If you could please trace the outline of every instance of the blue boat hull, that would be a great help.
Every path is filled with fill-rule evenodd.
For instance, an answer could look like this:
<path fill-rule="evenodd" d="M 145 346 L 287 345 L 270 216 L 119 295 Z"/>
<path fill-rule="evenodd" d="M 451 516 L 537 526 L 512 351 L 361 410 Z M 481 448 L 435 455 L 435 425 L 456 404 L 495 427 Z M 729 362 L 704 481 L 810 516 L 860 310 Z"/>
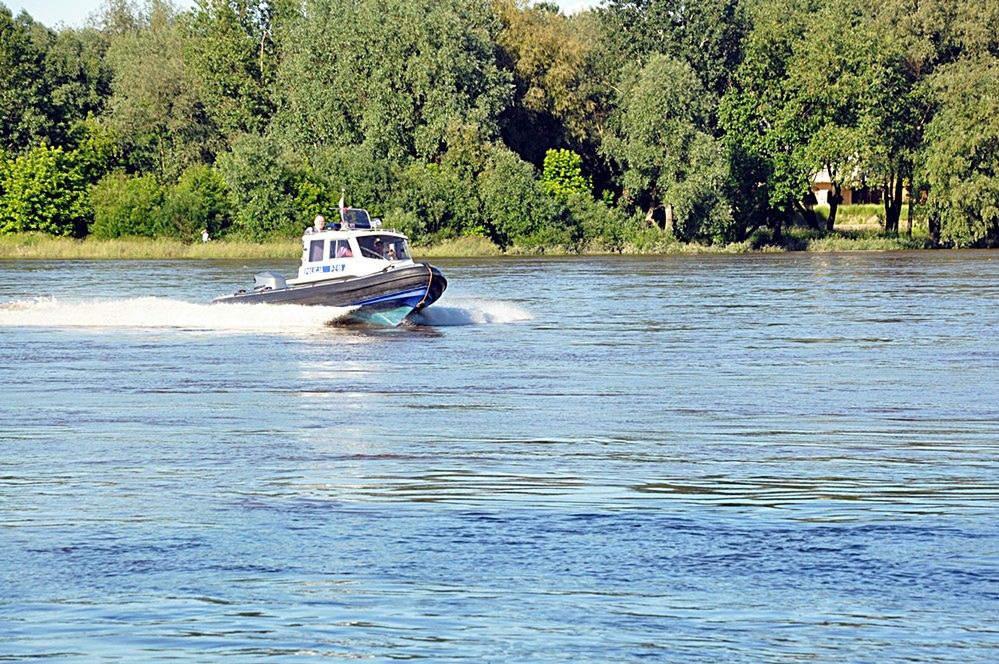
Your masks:
<path fill-rule="evenodd" d="M 391 269 L 372 275 L 279 288 L 238 293 L 234 295 L 217 299 L 216 303 L 257 303 L 344 307 L 353 308 L 346 321 L 373 325 L 396 326 L 411 313 L 430 305 L 438 299 L 447 287 L 447 281 L 438 268 L 426 263 L 417 263 Z"/>

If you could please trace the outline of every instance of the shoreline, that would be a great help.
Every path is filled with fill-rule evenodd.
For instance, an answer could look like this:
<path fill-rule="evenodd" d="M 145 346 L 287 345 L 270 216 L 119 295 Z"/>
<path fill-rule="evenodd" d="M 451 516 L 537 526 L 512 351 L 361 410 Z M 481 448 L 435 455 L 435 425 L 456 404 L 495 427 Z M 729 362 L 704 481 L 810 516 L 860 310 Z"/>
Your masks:
<path fill-rule="evenodd" d="M 859 251 L 903 251 L 932 249 L 925 237 L 889 237 L 865 232 L 839 231 L 824 236 L 810 236 L 795 229 L 787 234 L 782 244 L 774 245 L 761 240 L 721 245 L 684 244 L 666 236 L 647 246 L 626 246 L 618 248 L 591 246 L 576 250 L 554 247 L 531 250 L 515 247 L 505 251 L 485 238 L 465 237 L 432 245 L 413 245 L 412 250 L 416 258 L 458 258 L 566 256 L 744 254 L 809 252 L 820 253 Z M 257 259 L 294 260 L 300 257 L 299 240 L 266 241 L 258 243 L 235 241 L 215 240 L 205 243 L 186 243 L 176 240 L 137 238 L 103 240 L 62 238 L 33 234 L 0 236 L 0 260 L 253 260 Z"/>

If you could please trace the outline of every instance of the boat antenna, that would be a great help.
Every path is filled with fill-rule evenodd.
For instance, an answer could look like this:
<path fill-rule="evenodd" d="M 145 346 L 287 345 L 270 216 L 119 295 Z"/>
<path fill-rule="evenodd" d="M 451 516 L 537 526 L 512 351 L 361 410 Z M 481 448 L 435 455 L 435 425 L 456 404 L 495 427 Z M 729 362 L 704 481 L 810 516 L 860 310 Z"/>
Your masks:
<path fill-rule="evenodd" d="M 341 197 L 339 201 L 339 208 L 341 223 L 346 223 L 346 215 L 345 194 L 345 190 L 343 187 L 341 190 Z"/>

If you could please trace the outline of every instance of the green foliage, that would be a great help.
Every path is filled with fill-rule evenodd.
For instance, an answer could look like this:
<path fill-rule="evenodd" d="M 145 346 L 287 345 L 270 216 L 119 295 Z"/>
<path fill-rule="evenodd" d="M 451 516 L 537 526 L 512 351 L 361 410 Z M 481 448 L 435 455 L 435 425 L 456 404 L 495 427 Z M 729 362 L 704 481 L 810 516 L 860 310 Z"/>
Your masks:
<path fill-rule="evenodd" d="M 999 61 L 990 57 L 977 57 L 960 60 L 939 70 L 933 81 L 934 89 L 941 107 L 926 130 L 925 163 L 925 176 L 929 191 L 930 214 L 939 222 L 939 240 L 953 246 L 999 245 L 999 99 L 995 94 L 999 87 Z"/>
<path fill-rule="evenodd" d="M 50 115 L 54 129 L 50 136 L 53 143 L 63 143 L 72 139 L 71 134 L 75 125 L 103 112 L 111 90 L 111 69 L 106 58 L 108 40 L 105 34 L 93 28 L 65 29 L 59 31 L 45 54 L 45 85 Z"/>
<path fill-rule="evenodd" d="M 82 175 L 88 183 L 94 183 L 110 171 L 115 169 L 120 165 L 122 158 L 119 140 L 114 130 L 96 119 L 92 114 L 85 119 L 75 122 L 69 131 L 67 143 L 75 146 L 73 153 L 75 161 Z"/>
<path fill-rule="evenodd" d="M 320 210 L 325 214 L 335 211 L 342 191 L 344 191 L 346 204 L 367 208 L 373 216 L 381 216 L 384 212 L 386 203 L 390 201 L 397 177 L 396 167 L 386 159 L 377 157 L 373 145 L 366 143 L 358 145 L 349 145 L 316 150 L 310 165 L 303 167 L 309 174 L 316 189 L 315 199 Z"/>
<path fill-rule="evenodd" d="M 298 175 L 284 163 L 273 140 L 251 134 L 247 134 L 235 139 L 231 151 L 218 156 L 217 166 L 230 192 L 230 201 L 236 212 L 231 229 L 241 237 L 256 240 L 279 236 L 289 237 L 300 234 L 301 230 L 311 222 L 311 218 L 303 216 L 296 206 L 296 199 L 299 193 Z"/>
<path fill-rule="evenodd" d="M 591 195 L 593 186 L 591 180 L 583 175 L 582 158 L 578 153 L 564 149 L 558 150 L 548 150 L 545 156 L 541 183 L 543 188 L 547 193 L 564 202 L 574 195 Z"/>
<path fill-rule="evenodd" d="M 130 176 L 120 172 L 114 172 L 102 178 L 91 190 L 91 198 L 93 206 L 94 220 L 90 228 L 90 234 L 96 239 L 108 239 L 133 236 L 154 237 L 160 222 L 160 216 L 165 198 L 165 192 L 152 175 Z"/>
<path fill-rule="evenodd" d="M 402 171 L 395 197 L 396 209 L 409 211 L 413 216 L 409 226 L 415 233 L 413 237 L 414 242 L 432 242 L 460 235 L 485 235 L 485 227 L 482 221 L 475 180 L 463 177 L 459 171 L 445 165 L 414 162 Z"/>
<path fill-rule="evenodd" d="M 735 190 L 732 199 L 734 240 L 744 240 L 757 228 L 768 224 L 777 235 L 784 220 L 796 209 L 809 190 L 813 170 L 803 157 L 803 148 L 807 135 L 807 117 L 792 100 L 794 96 L 788 73 L 796 45 L 801 45 L 810 15 L 816 10 L 817 0 L 798 2 L 794 0 L 758 0 L 748 4 L 746 16 L 751 27 L 742 43 L 743 58 L 720 102 L 719 119 L 730 161 Z"/>
<path fill-rule="evenodd" d="M 94 220 L 90 230 L 92 236 L 98 239 L 129 237 L 169 238 L 190 242 L 199 239 L 202 230 L 206 228 L 213 237 L 223 234 L 230 223 L 228 193 L 221 175 L 212 168 L 205 166 L 194 166 L 185 171 L 176 185 L 163 187 L 152 174 L 130 176 L 118 171 L 105 176 L 91 190 L 94 213 Z"/>
<path fill-rule="evenodd" d="M 657 54 L 638 74 L 634 81 L 624 87 L 614 133 L 605 143 L 605 149 L 624 169 L 623 181 L 627 194 L 652 217 L 658 210 L 663 209 L 667 225 L 679 239 L 726 238 L 731 224 L 730 207 L 725 197 L 728 178 L 728 167 L 722 147 L 705 129 L 709 108 L 698 78 L 689 65 Z"/>
<path fill-rule="evenodd" d="M 495 35 L 499 26 L 487 2 L 476 0 L 307 0 L 302 17 L 289 25 L 279 77 L 295 84 L 282 87 L 283 95 L 275 120 L 282 144 L 304 155 L 322 147 L 368 144 L 376 155 L 400 163 L 412 157 L 435 161 L 445 149 L 450 126 L 474 124 L 495 132 L 498 115 L 509 96 L 508 78 L 496 65 Z"/>
<path fill-rule="evenodd" d="M 538 184 L 533 167 L 505 148 L 497 148 L 492 151 L 488 165 L 479 178 L 479 191 L 484 219 L 490 226 L 493 240 L 503 248 L 513 245 L 528 249 L 556 246 L 568 247 L 573 245 L 579 240 L 579 228 L 568 221 L 564 208 L 545 193 Z"/>
<path fill-rule="evenodd" d="M 272 2 L 265 0 L 199 0 L 192 13 L 188 26 L 189 37 L 186 44 L 185 61 L 190 65 L 194 85 L 208 115 L 225 136 L 234 137 L 240 133 L 263 131 L 274 109 L 268 88 L 275 78 L 277 57 L 274 35 L 280 21 Z"/>
<path fill-rule="evenodd" d="M 382 220 L 385 228 L 392 229 L 403 233 L 409 237 L 412 243 L 417 244 L 425 243 L 428 239 L 424 222 L 416 213 L 410 210 L 398 208 L 392 208 L 383 216 Z"/>
<path fill-rule="evenodd" d="M 98 27 L 53 30 L 0 6 L 0 225 L 3 233 L 37 230 L 53 234 L 84 235 L 91 217 L 89 187 L 93 187 L 94 233 L 108 238 L 135 234 L 192 241 L 206 227 L 212 236 L 253 239 L 296 236 L 317 212 L 334 216 L 340 193 L 423 243 L 458 245 L 470 238 L 487 238 L 513 252 L 589 247 L 599 251 L 702 251 L 724 246 L 811 247 L 848 211 L 834 203 L 823 216 L 808 204 L 813 175 L 824 168 L 838 188 L 862 181 L 881 190 L 885 233 L 897 234 L 904 185 L 913 191 L 914 218 L 925 220 L 935 241 L 952 246 L 999 245 L 999 134 L 994 90 L 999 88 L 999 3 L 976 0 L 611 0 L 602 8 L 565 15 L 554 4 L 512 0 L 196 0 L 178 7 L 168 0 L 107 0 Z M 788 227 L 806 219 L 815 238 Z"/>
<path fill-rule="evenodd" d="M 608 29 L 614 34 L 617 48 L 632 57 L 638 56 L 642 61 L 655 54 L 664 54 L 685 61 L 697 73 L 703 89 L 719 96 L 725 91 L 740 58 L 742 41 L 747 28 L 746 18 L 739 10 L 739 0 L 700 0 L 696 2 L 681 0 L 610 0 L 608 10 Z"/>
<path fill-rule="evenodd" d="M 176 238 L 186 241 L 195 241 L 199 239 L 202 230 L 207 230 L 212 238 L 224 234 L 231 223 L 228 192 L 225 182 L 220 174 L 213 168 L 202 165 L 195 165 L 186 170 L 176 185 L 167 189 L 162 208 L 156 217 L 155 236 Z"/>
<path fill-rule="evenodd" d="M 0 234 L 38 231 L 60 236 L 81 236 L 85 234 L 87 221 L 90 215 L 90 207 L 86 188 L 87 184 L 72 156 L 58 147 L 40 146 L 22 153 L 3 166 L 0 205 Z"/>
<path fill-rule="evenodd" d="M 46 137 L 53 127 L 46 104 L 44 60 L 47 49 L 53 38 L 52 33 L 23 12 L 15 18 L 5 5 L 0 5 L 0 138 L 7 149 L 23 149 Z"/>
<path fill-rule="evenodd" d="M 138 26 L 112 35 L 107 57 L 113 71 L 113 94 L 109 102 L 112 126 L 127 145 L 126 160 L 132 170 L 156 172 L 163 180 L 175 180 L 189 166 L 199 163 L 210 163 L 222 146 L 218 132 L 204 112 L 203 104 L 188 74 L 185 58 L 187 39 L 184 28 L 184 15 L 178 15 L 167 0 L 149 0 L 148 16 L 133 17 L 132 22 Z"/>
<path fill-rule="evenodd" d="M 583 247 L 589 250 L 601 252 L 620 252 L 645 226 L 641 215 L 626 215 L 624 211 L 601 201 L 595 201 L 590 195 L 576 195 L 569 196 L 567 203 L 570 217 L 581 231 Z"/>
<path fill-rule="evenodd" d="M 496 39 L 500 49 L 500 62 L 512 74 L 514 98 L 501 117 L 503 139 L 513 150 L 532 163 L 540 163 L 547 149 L 567 145 L 592 151 L 605 120 L 611 97 L 611 79 L 616 77 L 617 66 L 601 69 L 601 58 L 606 51 L 601 23 L 582 16 L 568 17 L 541 4 L 530 5 L 520 0 L 495 0 L 494 4 L 503 26 Z"/>

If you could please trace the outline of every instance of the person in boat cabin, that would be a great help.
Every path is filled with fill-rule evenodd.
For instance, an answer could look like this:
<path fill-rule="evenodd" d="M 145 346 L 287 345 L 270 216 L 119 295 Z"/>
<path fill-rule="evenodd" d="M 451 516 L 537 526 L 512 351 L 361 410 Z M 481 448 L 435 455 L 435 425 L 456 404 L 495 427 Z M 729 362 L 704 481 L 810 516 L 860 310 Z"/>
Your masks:
<path fill-rule="evenodd" d="M 390 243 L 385 254 L 385 258 L 393 261 L 397 259 L 396 251 L 393 245 Z"/>
<path fill-rule="evenodd" d="M 337 242 L 336 257 L 339 258 L 352 257 L 352 252 L 349 246 L 349 243 L 345 240 L 338 240 Z"/>

